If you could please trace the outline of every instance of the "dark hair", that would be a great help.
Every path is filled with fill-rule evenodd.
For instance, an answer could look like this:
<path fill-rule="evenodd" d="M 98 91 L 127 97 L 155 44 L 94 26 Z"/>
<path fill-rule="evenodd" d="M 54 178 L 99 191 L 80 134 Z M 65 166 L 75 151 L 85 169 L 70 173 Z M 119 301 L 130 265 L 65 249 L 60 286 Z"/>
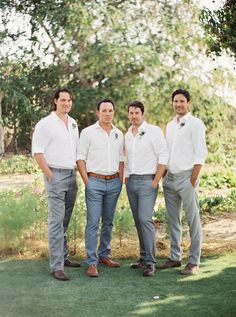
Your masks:
<path fill-rule="evenodd" d="M 139 108 L 141 111 L 143 115 L 144 111 L 144 106 L 142 102 L 136 100 L 136 101 L 131 102 L 128 106 L 128 113 L 131 106 L 132 107 Z"/>
<path fill-rule="evenodd" d="M 111 103 L 113 106 L 113 110 L 115 110 L 115 104 L 114 103 L 111 99 L 105 98 L 101 100 L 97 103 L 97 111 L 101 110 L 100 109 L 101 104 L 104 103 Z"/>
<path fill-rule="evenodd" d="M 191 98 L 190 93 L 186 90 L 182 89 L 179 89 L 175 90 L 172 94 L 172 101 L 173 101 L 175 96 L 179 94 L 180 94 L 184 95 L 188 102 L 192 99 Z"/>
<path fill-rule="evenodd" d="M 73 100 L 73 95 L 71 91 L 67 88 L 58 88 L 54 93 L 52 101 L 52 106 L 51 111 L 56 111 L 57 109 L 57 107 L 54 101 L 54 99 L 58 100 L 60 96 L 61 91 L 62 92 L 65 92 L 69 94 L 72 100 Z"/>

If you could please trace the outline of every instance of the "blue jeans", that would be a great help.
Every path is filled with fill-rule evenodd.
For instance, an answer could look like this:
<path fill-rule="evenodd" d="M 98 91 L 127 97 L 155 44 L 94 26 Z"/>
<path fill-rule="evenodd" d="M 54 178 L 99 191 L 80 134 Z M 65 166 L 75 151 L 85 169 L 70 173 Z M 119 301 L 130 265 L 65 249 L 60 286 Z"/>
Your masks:
<path fill-rule="evenodd" d="M 158 188 L 154 189 L 152 185 L 152 181 L 155 175 L 130 175 L 127 182 L 126 187 L 128 197 L 138 235 L 140 248 L 140 258 L 145 261 L 146 264 L 152 264 L 156 262 L 156 248 L 155 229 L 152 217 L 155 203 L 158 191 Z"/>
<path fill-rule="evenodd" d="M 109 255 L 110 247 L 110 243 L 112 235 L 112 231 L 114 215 L 117 202 L 120 193 L 122 188 L 122 184 L 119 177 L 109 180 L 98 179 L 98 178 L 89 175 L 89 180 L 85 190 L 86 201 L 87 211 L 87 220 L 85 232 L 85 240 L 87 256 L 87 265 L 98 264 L 98 258 L 105 258 Z M 102 222 L 100 237 L 100 244 L 98 250 L 98 257 L 97 256 L 98 232 L 100 217 Z"/>
<path fill-rule="evenodd" d="M 51 168 L 53 175 L 50 183 L 45 176 L 45 185 L 48 197 L 48 236 L 49 246 L 50 264 L 50 268 L 52 272 L 60 270 L 64 270 L 64 260 L 68 254 L 66 233 L 70 220 L 75 202 L 77 193 L 76 170 L 57 169 Z"/>

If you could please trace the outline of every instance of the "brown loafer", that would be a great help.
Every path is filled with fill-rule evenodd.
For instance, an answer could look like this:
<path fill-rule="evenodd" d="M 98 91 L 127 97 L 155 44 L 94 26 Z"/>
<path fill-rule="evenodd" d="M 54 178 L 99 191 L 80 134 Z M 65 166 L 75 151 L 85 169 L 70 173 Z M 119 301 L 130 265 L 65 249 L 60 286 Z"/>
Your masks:
<path fill-rule="evenodd" d="M 169 259 L 164 263 L 164 264 L 158 267 L 158 269 L 167 269 L 172 268 L 179 267 L 181 266 L 181 262 L 180 261 L 176 261 Z"/>
<path fill-rule="evenodd" d="M 144 271 L 143 272 L 143 276 L 150 277 L 155 275 L 156 270 L 154 264 L 147 264 L 145 267 Z"/>
<path fill-rule="evenodd" d="M 140 269 L 145 267 L 145 261 L 144 260 L 140 258 L 137 262 L 131 264 L 130 267 L 130 268 L 135 269 Z"/>
<path fill-rule="evenodd" d="M 120 267 L 120 263 L 113 261 L 111 258 L 107 257 L 105 258 L 99 259 L 99 263 L 101 263 L 111 268 L 116 268 Z"/>
<path fill-rule="evenodd" d="M 81 264 L 78 262 L 74 262 L 67 258 L 64 262 L 64 266 L 69 267 L 75 267 L 73 268 L 77 267 L 81 267 Z"/>
<path fill-rule="evenodd" d="M 61 270 L 53 272 L 52 273 L 53 277 L 58 280 L 62 281 L 66 281 L 70 279 L 68 274 Z"/>
<path fill-rule="evenodd" d="M 185 275 L 192 275 L 196 274 L 199 268 L 199 266 L 195 264 L 188 263 L 185 267 L 180 273 L 180 274 Z"/>
<path fill-rule="evenodd" d="M 90 277 L 97 277 L 99 276 L 97 268 L 97 265 L 95 264 L 91 265 L 90 264 L 86 272 L 86 275 Z"/>

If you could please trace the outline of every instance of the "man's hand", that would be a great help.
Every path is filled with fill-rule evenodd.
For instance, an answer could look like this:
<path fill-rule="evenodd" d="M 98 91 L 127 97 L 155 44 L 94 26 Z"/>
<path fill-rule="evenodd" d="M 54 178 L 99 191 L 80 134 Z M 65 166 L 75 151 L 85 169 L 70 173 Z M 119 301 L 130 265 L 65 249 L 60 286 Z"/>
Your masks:
<path fill-rule="evenodd" d="M 152 182 L 152 187 L 155 189 L 157 189 L 159 182 L 154 179 Z"/>
<path fill-rule="evenodd" d="M 52 171 L 49 169 L 49 170 L 46 175 L 45 173 L 45 175 L 47 178 L 49 182 L 50 183 L 52 179 L 53 175 Z"/>

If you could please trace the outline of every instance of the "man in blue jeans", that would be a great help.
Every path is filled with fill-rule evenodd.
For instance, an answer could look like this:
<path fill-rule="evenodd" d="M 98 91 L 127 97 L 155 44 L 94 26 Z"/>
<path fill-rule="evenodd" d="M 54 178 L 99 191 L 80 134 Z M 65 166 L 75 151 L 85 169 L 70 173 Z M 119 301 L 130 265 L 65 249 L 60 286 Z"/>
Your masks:
<path fill-rule="evenodd" d="M 78 127 L 76 121 L 68 115 L 72 107 L 72 93 L 67 88 L 63 88 L 56 91 L 53 98 L 53 108 L 51 114 L 39 121 L 35 128 L 32 143 L 32 153 L 39 166 L 44 173 L 45 185 L 48 197 L 48 234 L 50 262 L 50 267 L 53 277 L 59 280 L 64 281 L 69 279 L 68 274 L 64 272 L 64 266 L 73 267 L 80 267 L 80 263 L 69 260 L 68 255 L 67 240 L 66 233 L 70 220 L 75 202 L 77 193 L 76 168 L 77 155 L 79 138 Z"/>
<path fill-rule="evenodd" d="M 123 162 L 123 137 L 122 132 L 115 127 L 112 123 L 114 116 L 115 107 L 113 102 L 109 99 L 103 99 L 98 103 L 96 113 L 98 117 L 98 121 L 94 124 L 82 130 L 79 144 L 78 167 L 85 186 L 85 191 L 87 211 L 87 220 L 85 232 L 85 241 L 86 247 L 88 268 L 86 274 L 90 277 L 98 277 L 98 271 L 97 266 L 99 262 L 112 268 L 119 267 L 120 263 L 113 261 L 110 257 L 110 246 L 113 222 L 116 205 L 122 187 L 124 163 Z M 98 231 L 100 219 L 102 220 L 100 239 L 100 243 L 97 255 Z"/>
<path fill-rule="evenodd" d="M 144 268 L 143 276 L 154 276 L 155 272 L 156 252 L 155 229 L 152 216 L 157 195 L 159 182 L 165 170 L 168 159 L 168 154 L 164 137 L 162 130 L 157 126 L 151 125 L 144 121 L 144 105 L 139 101 L 134 101 L 128 105 L 128 116 L 131 126 L 125 136 L 125 148 L 127 161 L 125 171 L 125 179 L 127 192 L 135 223 L 138 235 L 140 247 L 140 257 L 138 261 L 130 266 L 134 269 Z"/>

